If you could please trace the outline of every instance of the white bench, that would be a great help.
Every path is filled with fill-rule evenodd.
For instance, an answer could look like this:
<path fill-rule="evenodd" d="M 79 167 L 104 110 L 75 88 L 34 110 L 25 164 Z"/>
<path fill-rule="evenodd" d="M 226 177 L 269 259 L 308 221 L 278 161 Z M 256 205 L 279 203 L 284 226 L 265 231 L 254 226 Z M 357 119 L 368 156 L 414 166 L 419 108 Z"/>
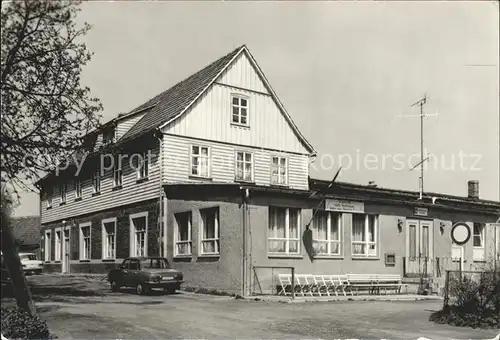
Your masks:
<path fill-rule="evenodd" d="M 351 290 L 356 290 L 356 294 L 359 295 L 359 290 L 368 290 L 369 294 L 373 293 L 374 287 L 375 282 L 376 283 L 376 274 L 346 274 L 347 278 L 348 284 Z"/>
<path fill-rule="evenodd" d="M 376 282 L 375 286 L 378 292 L 380 292 L 380 289 L 384 289 L 384 290 L 387 295 L 387 290 L 394 290 L 396 294 L 399 294 L 401 289 L 402 283 L 402 279 L 400 275 L 396 274 L 378 274 L 376 277 Z"/>
<path fill-rule="evenodd" d="M 394 289 L 396 293 L 399 293 L 402 284 L 401 280 L 401 276 L 396 274 L 347 274 L 348 285 L 351 289 L 355 289 L 357 294 L 359 294 L 359 290 L 367 290 L 370 294 L 375 292 L 379 293 L 382 288 L 387 293 L 387 289 Z"/>

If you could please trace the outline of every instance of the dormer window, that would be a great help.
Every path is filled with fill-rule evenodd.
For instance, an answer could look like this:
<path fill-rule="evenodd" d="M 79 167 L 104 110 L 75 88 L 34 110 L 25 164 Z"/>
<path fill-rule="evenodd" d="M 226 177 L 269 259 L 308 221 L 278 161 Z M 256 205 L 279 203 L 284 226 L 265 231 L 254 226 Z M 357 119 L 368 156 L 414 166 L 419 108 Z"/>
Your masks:
<path fill-rule="evenodd" d="M 232 124 L 243 125 L 248 126 L 248 110 L 249 104 L 248 99 L 249 98 L 237 95 L 232 95 Z"/>
<path fill-rule="evenodd" d="M 64 204 L 66 203 L 67 191 L 67 184 L 65 183 L 61 183 L 60 186 L 60 204 Z"/>
<path fill-rule="evenodd" d="M 47 206 L 45 207 L 50 208 L 52 207 L 52 203 L 53 191 L 52 187 L 49 187 L 47 190 L 46 198 L 47 200 Z"/>
<path fill-rule="evenodd" d="M 115 129 L 110 129 L 103 132 L 103 134 L 102 139 L 103 145 L 106 145 L 114 142 L 115 136 Z"/>

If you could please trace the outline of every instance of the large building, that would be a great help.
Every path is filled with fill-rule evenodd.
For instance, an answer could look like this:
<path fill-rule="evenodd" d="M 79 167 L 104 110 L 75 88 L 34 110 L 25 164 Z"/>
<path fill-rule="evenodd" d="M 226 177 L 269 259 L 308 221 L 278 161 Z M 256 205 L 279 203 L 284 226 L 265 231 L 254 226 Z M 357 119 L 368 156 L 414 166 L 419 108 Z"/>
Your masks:
<path fill-rule="evenodd" d="M 46 270 L 65 273 L 74 272 L 101 273 L 115 266 L 128 256 L 159 255 L 167 257 L 172 264 L 183 271 L 187 285 L 247 294 L 258 285 L 261 292 L 270 290 L 274 284 L 277 267 L 294 267 L 297 273 L 314 274 L 365 273 L 398 273 L 403 276 L 438 275 L 442 270 L 456 266 L 457 257 L 470 268 L 500 258 L 500 228 L 494 224 L 500 216 L 500 203 L 478 199 L 476 182 L 471 182 L 470 198 L 427 193 L 420 199 L 418 193 L 343 183 L 332 184 L 309 178 L 309 164 L 314 160 L 315 150 L 300 132 L 285 109 L 246 46 L 241 46 L 130 112 L 117 117 L 87 137 L 84 144 L 91 150 L 77 176 L 74 165 L 59 174 L 52 174 L 39 181 L 42 225 L 42 245 Z M 451 224 L 462 221 L 469 224 L 474 236 L 464 248 L 453 245 L 450 235 Z"/>

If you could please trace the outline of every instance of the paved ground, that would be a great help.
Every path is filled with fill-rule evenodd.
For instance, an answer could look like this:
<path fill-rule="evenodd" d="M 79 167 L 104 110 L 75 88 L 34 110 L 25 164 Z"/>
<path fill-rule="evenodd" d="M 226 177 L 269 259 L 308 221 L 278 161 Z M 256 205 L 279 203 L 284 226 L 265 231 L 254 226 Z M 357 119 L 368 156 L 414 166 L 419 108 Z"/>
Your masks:
<path fill-rule="evenodd" d="M 41 276 L 30 278 L 33 293 L 42 316 L 48 323 L 51 330 L 62 339 L 98 338 L 103 339 L 132 338 L 139 339 L 194 338 L 213 339 L 260 338 L 289 339 L 307 338 L 338 339 L 416 339 L 421 336 L 433 339 L 483 339 L 494 338 L 496 331 L 475 330 L 434 324 L 428 321 L 431 312 L 440 308 L 441 301 L 404 301 L 394 302 L 372 301 L 368 302 L 358 301 L 306 303 L 293 304 L 274 302 L 236 300 L 232 298 L 185 293 L 170 295 L 154 294 L 150 296 L 138 296 L 130 292 L 110 293 L 106 283 L 88 279 Z"/>

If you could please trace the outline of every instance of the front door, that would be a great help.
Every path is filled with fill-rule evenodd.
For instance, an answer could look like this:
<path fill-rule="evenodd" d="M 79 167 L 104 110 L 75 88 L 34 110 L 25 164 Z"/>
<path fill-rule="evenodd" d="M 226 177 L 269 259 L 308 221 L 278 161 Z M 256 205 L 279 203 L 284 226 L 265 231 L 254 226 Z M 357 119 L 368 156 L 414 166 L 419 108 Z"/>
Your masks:
<path fill-rule="evenodd" d="M 70 230 L 66 228 L 63 232 L 63 238 L 62 265 L 62 273 L 69 273 L 70 271 Z"/>
<path fill-rule="evenodd" d="M 427 276 L 432 274 L 433 270 L 432 266 L 433 262 L 433 253 L 432 251 L 433 237 L 432 221 L 408 219 L 406 222 L 406 245 L 405 276 Z"/>

